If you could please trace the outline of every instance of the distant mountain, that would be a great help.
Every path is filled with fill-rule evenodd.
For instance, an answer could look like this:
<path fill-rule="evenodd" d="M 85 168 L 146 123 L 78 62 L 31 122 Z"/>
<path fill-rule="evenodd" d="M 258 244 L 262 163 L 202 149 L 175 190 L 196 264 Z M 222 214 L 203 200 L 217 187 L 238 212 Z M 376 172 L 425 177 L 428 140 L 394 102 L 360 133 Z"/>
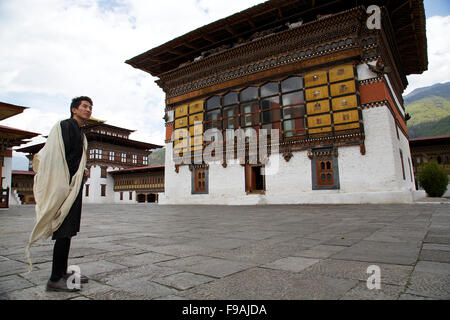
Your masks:
<path fill-rule="evenodd" d="M 157 149 L 152 152 L 149 157 L 149 164 L 150 166 L 155 165 L 164 165 L 165 163 L 165 148 L 159 148 L 161 149 Z"/>
<path fill-rule="evenodd" d="M 448 134 L 450 134 L 450 82 L 442 84 L 438 84 L 431 86 L 417 89 L 404 97 L 406 112 L 410 114 L 411 118 L 408 122 L 408 129 L 410 138 L 427 137 Z"/>
<path fill-rule="evenodd" d="M 422 99 L 433 96 L 441 97 L 447 100 L 450 100 L 450 82 L 445 83 L 439 83 L 428 87 L 424 87 L 416 89 L 404 97 L 405 104 L 410 104 Z"/>

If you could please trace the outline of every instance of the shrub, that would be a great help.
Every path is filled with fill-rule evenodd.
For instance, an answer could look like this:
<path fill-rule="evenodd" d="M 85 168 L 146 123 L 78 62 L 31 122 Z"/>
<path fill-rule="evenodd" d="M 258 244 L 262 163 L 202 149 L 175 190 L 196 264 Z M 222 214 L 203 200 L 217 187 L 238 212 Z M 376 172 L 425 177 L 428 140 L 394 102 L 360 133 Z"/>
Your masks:
<path fill-rule="evenodd" d="M 446 171 L 444 167 L 439 165 L 435 160 L 431 160 L 426 164 L 422 166 L 422 169 L 419 173 L 417 178 L 419 184 L 426 192 L 430 197 L 441 197 L 446 192 L 448 183 L 448 176 Z"/>

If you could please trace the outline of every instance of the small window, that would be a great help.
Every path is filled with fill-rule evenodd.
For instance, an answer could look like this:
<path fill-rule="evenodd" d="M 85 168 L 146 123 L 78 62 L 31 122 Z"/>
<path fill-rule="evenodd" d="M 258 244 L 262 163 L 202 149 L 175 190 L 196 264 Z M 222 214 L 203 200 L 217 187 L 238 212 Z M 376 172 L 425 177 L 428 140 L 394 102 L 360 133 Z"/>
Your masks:
<path fill-rule="evenodd" d="M 132 162 L 133 164 L 137 164 L 138 160 L 137 159 L 137 155 L 132 155 Z"/>
<path fill-rule="evenodd" d="M 409 169 L 411 182 L 413 182 L 412 168 L 411 164 L 411 160 L 412 159 L 408 158 Z"/>
<path fill-rule="evenodd" d="M 212 110 L 220 107 L 220 98 L 219 96 L 216 96 L 212 97 L 207 100 L 206 101 L 206 109 L 208 110 Z"/>
<path fill-rule="evenodd" d="M 280 100 L 278 96 L 273 96 L 275 97 L 266 98 L 261 100 L 261 108 L 262 110 L 275 108 L 279 108 L 280 106 Z"/>
<path fill-rule="evenodd" d="M 312 189 L 314 190 L 329 189 L 339 189 L 338 158 L 333 155 L 330 149 L 320 149 L 315 152 L 313 150 L 312 167 L 312 180 L 313 184 Z"/>
<path fill-rule="evenodd" d="M 396 130 L 396 132 L 398 140 L 400 140 L 399 132 L 398 127 L 398 123 L 396 119 L 395 119 L 394 123 Z"/>
<path fill-rule="evenodd" d="M 303 105 L 299 105 L 297 106 L 293 106 L 285 107 L 281 110 L 283 110 L 283 119 L 290 119 L 294 118 L 303 117 L 305 114 L 305 106 Z"/>
<path fill-rule="evenodd" d="M 281 91 L 284 92 L 288 92 L 296 90 L 299 90 L 303 88 L 303 78 L 301 77 L 291 77 L 281 82 Z"/>
<path fill-rule="evenodd" d="M 404 166 L 403 157 L 403 153 L 401 149 L 399 150 L 400 152 L 400 157 L 402 169 L 403 180 L 406 180 L 405 170 Z"/>
<path fill-rule="evenodd" d="M 295 105 L 300 104 L 305 102 L 304 95 L 303 91 L 298 91 L 300 92 L 296 92 L 282 95 L 282 105 L 284 106 Z"/>
<path fill-rule="evenodd" d="M 114 161 L 115 159 L 115 155 L 114 151 L 110 151 L 109 154 L 109 159 L 110 161 Z"/>
<path fill-rule="evenodd" d="M 133 191 L 132 193 L 130 190 L 129 195 L 129 200 L 132 200 Z"/>
<path fill-rule="evenodd" d="M 223 110 L 223 129 L 236 129 L 238 126 L 239 119 L 238 114 L 238 106 L 236 105 L 237 106 L 225 107 Z"/>
<path fill-rule="evenodd" d="M 127 159 L 126 153 L 122 153 L 121 156 L 121 162 L 124 162 L 122 163 L 126 162 L 126 157 Z"/>
<path fill-rule="evenodd" d="M 101 196 L 104 197 L 106 196 L 106 184 L 101 184 Z"/>
<path fill-rule="evenodd" d="M 241 104 L 241 126 L 243 127 L 254 126 L 258 124 L 259 122 L 259 107 L 258 102 L 253 102 L 249 103 Z"/>
<path fill-rule="evenodd" d="M 85 196 L 88 197 L 89 197 L 89 186 L 91 185 L 87 184 L 85 186 Z"/>
<path fill-rule="evenodd" d="M 220 122 L 221 116 L 221 111 L 219 108 L 218 110 L 210 111 L 206 113 L 205 129 L 207 129 L 216 128 L 221 129 L 221 120 Z"/>
<path fill-rule="evenodd" d="M 123 192 L 120 192 L 120 199 L 122 202 L 123 198 Z"/>
<path fill-rule="evenodd" d="M 143 165 L 148 165 L 148 157 L 147 156 L 143 156 Z"/>
<path fill-rule="evenodd" d="M 107 167 L 103 166 L 101 168 L 101 178 L 107 178 Z"/>
<path fill-rule="evenodd" d="M 224 99 L 224 106 L 228 106 L 230 105 L 237 104 L 238 102 L 238 93 L 236 92 L 231 92 L 227 94 L 226 94 L 223 99 Z"/>
<path fill-rule="evenodd" d="M 194 167 L 192 171 L 192 194 L 207 194 L 208 192 L 208 169 L 203 167 Z"/>
<path fill-rule="evenodd" d="M 279 90 L 278 85 L 279 84 L 275 82 L 271 82 L 261 87 L 261 97 L 266 97 L 270 96 L 277 95 Z"/>
<path fill-rule="evenodd" d="M 283 121 L 283 130 L 286 137 L 300 136 L 305 134 L 306 130 L 305 131 L 304 118 L 296 118 L 298 119 L 287 120 Z"/>
<path fill-rule="evenodd" d="M 240 92 L 240 100 L 241 102 L 255 100 L 258 98 L 258 88 L 256 87 L 249 87 Z"/>

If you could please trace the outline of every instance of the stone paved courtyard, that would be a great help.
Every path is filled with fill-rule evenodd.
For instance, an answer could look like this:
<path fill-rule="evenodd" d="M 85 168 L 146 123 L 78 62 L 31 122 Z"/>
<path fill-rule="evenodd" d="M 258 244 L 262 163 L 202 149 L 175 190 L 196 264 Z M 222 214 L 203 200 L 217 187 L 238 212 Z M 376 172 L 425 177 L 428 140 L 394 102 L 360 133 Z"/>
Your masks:
<path fill-rule="evenodd" d="M 40 241 L 31 248 L 34 270 L 28 274 L 24 248 L 34 223 L 34 206 L 14 207 L 0 212 L 0 299 L 242 299 L 450 299 L 450 202 L 406 205 L 356 205 L 204 206 L 114 205 L 83 205 L 81 232 L 72 241 L 69 265 L 78 265 L 91 280 L 78 293 L 57 293 L 44 291 L 51 271 L 53 240 Z M 369 265 L 378 265 L 381 271 L 381 289 L 368 290 L 367 284 Z"/>

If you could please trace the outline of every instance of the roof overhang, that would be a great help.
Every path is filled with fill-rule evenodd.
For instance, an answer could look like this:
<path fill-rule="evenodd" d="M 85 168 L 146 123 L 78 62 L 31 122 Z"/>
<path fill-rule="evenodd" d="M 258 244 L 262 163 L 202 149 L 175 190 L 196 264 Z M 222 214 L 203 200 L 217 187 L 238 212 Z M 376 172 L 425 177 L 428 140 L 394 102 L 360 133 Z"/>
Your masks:
<path fill-rule="evenodd" d="M 163 146 L 159 145 L 142 142 L 120 137 L 103 134 L 101 134 L 94 132 L 86 132 L 85 134 L 88 142 L 92 141 L 96 141 L 103 142 L 135 148 L 147 150 L 162 148 Z"/>
<path fill-rule="evenodd" d="M 113 174 L 122 174 L 137 173 L 141 173 L 159 171 L 164 170 L 165 166 L 166 165 L 155 165 L 153 166 L 149 166 L 130 168 L 117 170 L 113 171 L 109 171 L 108 173 Z"/>
<path fill-rule="evenodd" d="M 29 142 L 31 141 L 27 139 L 30 139 L 39 135 L 38 133 L 31 132 L 18 129 L 0 125 L 0 137 L 1 143 L 3 147 L 9 147 L 18 146 Z"/>
<path fill-rule="evenodd" d="M 0 120 L 4 120 L 10 117 L 14 116 L 23 112 L 28 107 L 24 107 L 6 103 L 2 102 L 0 102 Z"/>
<path fill-rule="evenodd" d="M 420 74 L 428 69 L 427 44 L 425 29 L 425 14 L 423 0 L 356 0 L 352 1 L 336 0 L 271 0 L 255 6 L 204 26 L 172 40 L 126 61 L 127 64 L 147 72 L 156 77 L 164 73 L 177 68 L 181 65 L 192 61 L 203 52 L 224 45 L 229 45 L 249 37 L 256 32 L 297 21 L 301 18 L 305 23 L 317 20 L 317 15 L 335 14 L 359 6 L 377 5 L 386 8 L 393 27 L 403 69 L 406 74 Z"/>

